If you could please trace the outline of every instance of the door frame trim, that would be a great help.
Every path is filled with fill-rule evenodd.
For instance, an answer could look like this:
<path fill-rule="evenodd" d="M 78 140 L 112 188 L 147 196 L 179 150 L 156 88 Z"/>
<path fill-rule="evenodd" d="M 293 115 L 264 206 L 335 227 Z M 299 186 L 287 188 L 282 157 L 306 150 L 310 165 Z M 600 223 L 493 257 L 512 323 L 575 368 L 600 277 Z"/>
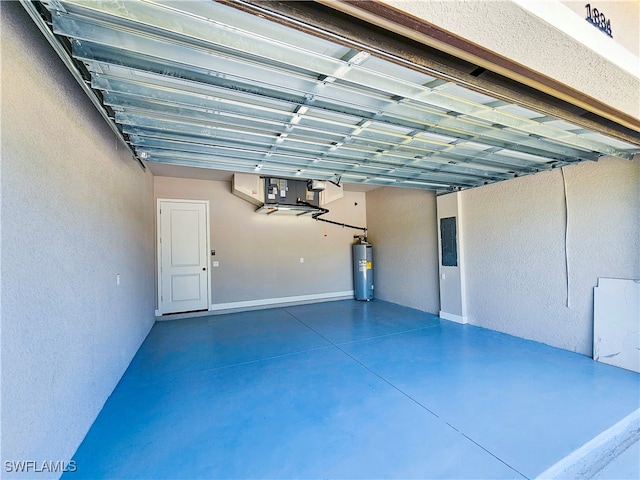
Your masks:
<path fill-rule="evenodd" d="M 160 206 L 162 202 L 201 204 L 205 205 L 206 250 L 207 266 L 207 284 L 206 288 L 207 296 L 207 310 L 211 310 L 211 267 L 209 258 L 210 246 L 210 223 L 209 200 L 183 199 L 161 198 L 156 198 L 156 215 L 155 219 L 156 223 L 156 282 L 157 286 L 156 295 L 156 301 L 157 309 L 155 312 L 156 316 L 160 316 L 164 315 L 162 297 L 161 246 L 161 240 Z"/>

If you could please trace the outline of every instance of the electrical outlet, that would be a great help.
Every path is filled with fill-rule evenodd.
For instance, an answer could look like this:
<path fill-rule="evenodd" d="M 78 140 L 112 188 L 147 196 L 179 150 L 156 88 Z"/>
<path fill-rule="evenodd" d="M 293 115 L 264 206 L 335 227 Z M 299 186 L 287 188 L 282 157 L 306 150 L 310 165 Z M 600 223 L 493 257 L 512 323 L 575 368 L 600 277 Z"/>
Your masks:
<path fill-rule="evenodd" d="M 120 274 L 117 274 L 116 277 L 116 283 L 119 287 L 120 283 Z"/>
<path fill-rule="evenodd" d="M 304 258 L 302 257 L 300 257 L 300 263 L 304 263 Z"/>

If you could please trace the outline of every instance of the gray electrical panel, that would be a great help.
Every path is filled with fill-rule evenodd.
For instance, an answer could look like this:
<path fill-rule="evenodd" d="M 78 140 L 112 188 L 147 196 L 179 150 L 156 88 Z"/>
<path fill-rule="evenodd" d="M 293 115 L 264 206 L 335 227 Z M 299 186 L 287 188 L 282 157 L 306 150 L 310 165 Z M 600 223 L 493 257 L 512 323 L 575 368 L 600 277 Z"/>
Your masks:
<path fill-rule="evenodd" d="M 441 249 L 441 258 L 442 266 L 458 266 L 457 249 L 456 218 L 457 217 L 449 217 L 447 218 L 442 218 L 440 221 Z"/>

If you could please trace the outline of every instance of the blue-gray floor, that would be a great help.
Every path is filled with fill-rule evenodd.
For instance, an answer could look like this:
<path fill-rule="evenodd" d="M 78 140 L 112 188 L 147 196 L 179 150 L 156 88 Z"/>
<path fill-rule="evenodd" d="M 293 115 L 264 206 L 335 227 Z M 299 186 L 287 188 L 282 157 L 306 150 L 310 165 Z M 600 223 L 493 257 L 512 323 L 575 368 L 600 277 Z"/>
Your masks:
<path fill-rule="evenodd" d="M 156 323 L 74 457 L 78 470 L 68 478 L 216 478 L 235 479 L 322 478 L 354 479 L 359 478 L 533 478 L 639 407 L 640 375 L 596 362 L 587 357 L 476 327 L 452 323 L 415 310 L 377 300 L 373 302 L 341 301 Z"/>

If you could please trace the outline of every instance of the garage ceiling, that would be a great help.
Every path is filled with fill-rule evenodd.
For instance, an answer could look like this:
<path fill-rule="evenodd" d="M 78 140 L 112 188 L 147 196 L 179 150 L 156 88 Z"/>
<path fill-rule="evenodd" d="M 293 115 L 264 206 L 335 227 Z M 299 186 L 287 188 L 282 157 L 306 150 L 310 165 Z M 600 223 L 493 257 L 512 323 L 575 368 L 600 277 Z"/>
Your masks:
<path fill-rule="evenodd" d="M 465 189 L 609 155 L 631 159 L 638 146 L 469 89 L 439 75 L 400 65 L 361 49 L 353 48 L 214 1 L 64 1 L 22 2 L 113 128 L 142 164 L 150 162 L 274 176 L 312 178 L 370 185 L 384 185 L 445 191 Z"/>

